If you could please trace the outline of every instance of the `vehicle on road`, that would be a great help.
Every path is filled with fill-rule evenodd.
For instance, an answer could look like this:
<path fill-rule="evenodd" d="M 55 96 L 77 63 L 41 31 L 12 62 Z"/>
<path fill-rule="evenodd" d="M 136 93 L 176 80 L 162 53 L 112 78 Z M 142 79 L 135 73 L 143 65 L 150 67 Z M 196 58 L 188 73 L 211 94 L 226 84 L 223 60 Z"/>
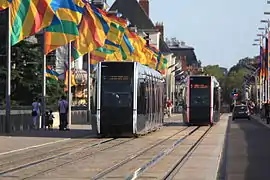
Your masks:
<path fill-rule="evenodd" d="M 165 80 L 163 76 L 157 71 L 141 64 L 137 62 L 121 62 L 100 62 L 97 66 L 95 72 L 95 78 L 93 94 L 93 105 L 92 110 L 96 118 L 93 122 L 93 125 L 98 135 L 105 136 L 134 136 L 145 134 L 156 130 L 163 125 L 164 119 L 164 108 Z"/>
<path fill-rule="evenodd" d="M 232 120 L 239 119 L 246 119 L 250 120 L 251 119 L 250 116 L 250 112 L 247 105 L 243 104 L 239 105 L 236 105 L 233 110 L 232 116 Z"/>
<path fill-rule="evenodd" d="M 183 93 L 183 98 L 184 102 L 183 107 L 183 121 L 188 125 L 212 125 L 220 119 L 221 95 L 220 97 L 221 89 L 219 83 L 214 76 L 197 76 L 193 75 L 187 77 L 186 80 L 185 87 Z"/>

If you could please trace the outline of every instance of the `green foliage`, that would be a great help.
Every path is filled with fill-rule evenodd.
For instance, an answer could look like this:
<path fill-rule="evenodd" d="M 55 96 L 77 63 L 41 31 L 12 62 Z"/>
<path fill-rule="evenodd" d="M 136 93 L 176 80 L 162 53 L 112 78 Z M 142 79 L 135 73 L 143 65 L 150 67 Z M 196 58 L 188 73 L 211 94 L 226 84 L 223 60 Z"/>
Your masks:
<path fill-rule="evenodd" d="M 247 69 L 246 69 L 242 67 L 232 67 L 226 79 L 226 84 L 225 95 L 226 93 L 225 99 L 226 97 L 227 102 L 230 102 L 232 98 L 231 97 L 231 93 L 234 88 L 235 88 L 239 89 L 239 93 L 241 94 L 243 81 L 244 80 L 244 76 L 248 73 Z"/>
<path fill-rule="evenodd" d="M 29 106 L 32 102 L 34 97 L 42 97 L 42 72 L 43 74 L 42 66 L 43 56 L 41 46 L 38 44 L 34 44 L 27 41 L 23 41 L 12 47 L 12 79 L 11 86 L 12 84 L 11 95 L 12 105 L 24 105 Z M 47 105 L 55 104 L 59 98 L 63 93 L 63 83 L 59 81 L 55 82 L 48 80 L 47 87 Z M 0 77 L 2 81 L 5 81 L 6 68 L 5 64 L 0 67 Z M 5 94 L 3 90 L 5 88 L 1 86 L 1 92 L 0 96 L 2 103 L 5 101 Z M 49 60 L 53 61 L 52 59 Z"/>
<path fill-rule="evenodd" d="M 207 65 L 209 66 L 205 66 L 203 69 L 204 73 L 207 74 L 211 75 L 216 77 L 218 81 L 220 81 L 224 80 L 225 77 L 224 73 L 221 68 L 217 65 Z"/>
<path fill-rule="evenodd" d="M 63 81 L 57 81 L 53 79 L 47 78 L 46 87 L 46 104 L 51 107 L 49 108 L 55 109 L 57 105 L 58 101 L 59 100 L 61 96 L 65 94 L 63 90 L 65 86 Z"/>
<path fill-rule="evenodd" d="M 215 76 L 218 81 L 220 84 L 222 91 L 222 98 L 226 97 L 226 95 L 224 93 L 225 86 L 226 74 L 224 74 L 224 69 L 220 67 L 217 65 L 209 65 L 204 67 L 203 68 L 204 74 L 209 74 L 207 75 Z"/>

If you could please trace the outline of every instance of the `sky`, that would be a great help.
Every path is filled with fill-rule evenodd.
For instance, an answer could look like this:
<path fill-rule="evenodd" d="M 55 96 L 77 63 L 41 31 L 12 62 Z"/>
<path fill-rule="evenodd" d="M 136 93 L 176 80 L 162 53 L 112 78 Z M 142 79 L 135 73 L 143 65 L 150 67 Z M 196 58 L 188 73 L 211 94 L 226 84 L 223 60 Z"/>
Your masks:
<path fill-rule="evenodd" d="M 185 41 L 188 46 L 194 46 L 197 59 L 202 61 L 203 66 L 208 65 L 215 65 L 217 64 L 223 67 L 229 68 L 235 64 L 241 59 L 247 57 L 253 57 L 259 53 L 259 48 L 251 45 L 257 37 L 255 36 L 260 32 L 257 27 L 263 27 L 267 25 L 260 23 L 260 20 L 270 18 L 270 16 L 263 15 L 265 11 L 270 11 L 270 3 L 268 6 L 265 0 L 166 0 L 150 0 L 150 17 L 154 23 L 157 22 L 163 22 L 165 27 L 165 37 L 169 38 L 174 37 L 181 41 Z M 107 0 L 108 4 L 111 5 L 115 0 Z M 164 8 L 164 2 L 166 2 L 166 8 Z"/>

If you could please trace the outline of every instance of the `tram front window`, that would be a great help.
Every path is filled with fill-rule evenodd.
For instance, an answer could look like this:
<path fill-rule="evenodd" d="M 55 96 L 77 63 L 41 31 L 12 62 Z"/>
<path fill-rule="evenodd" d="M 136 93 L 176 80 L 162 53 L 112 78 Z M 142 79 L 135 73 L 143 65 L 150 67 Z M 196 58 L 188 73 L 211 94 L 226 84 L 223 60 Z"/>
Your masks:
<path fill-rule="evenodd" d="M 131 92 L 132 89 L 130 83 L 126 82 L 119 82 L 113 81 L 115 82 L 103 82 L 102 85 L 102 106 L 105 107 L 131 107 L 132 105 L 132 96 Z"/>
<path fill-rule="evenodd" d="M 207 87 L 206 89 L 191 89 L 190 101 L 190 105 L 193 106 L 210 106 L 210 91 Z"/>

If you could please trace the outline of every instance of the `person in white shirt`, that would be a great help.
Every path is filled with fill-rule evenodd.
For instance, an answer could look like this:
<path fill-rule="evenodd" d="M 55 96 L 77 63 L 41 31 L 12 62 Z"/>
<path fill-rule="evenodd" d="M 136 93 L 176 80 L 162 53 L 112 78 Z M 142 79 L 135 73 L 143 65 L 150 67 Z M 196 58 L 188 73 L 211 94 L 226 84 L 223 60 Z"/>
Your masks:
<path fill-rule="evenodd" d="M 40 107 L 41 105 L 39 101 L 38 102 L 38 98 L 35 98 L 33 103 L 32 104 L 32 112 L 33 124 L 33 128 L 35 129 L 39 128 L 37 126 L 38 119 L 39 121 L 40 113 Z"/>
<path fill-rule="evenodd" d="M 67 101 L 65 96 L 62 96 L 61 99 L 58 104 L 58 109 L 60 116 L 60 122 L 59 129 L 60 131 L 65 130 L 70 130 L 67 127 L 68 123 L 67 119 L 68 107 L 69 105 Z"/>

